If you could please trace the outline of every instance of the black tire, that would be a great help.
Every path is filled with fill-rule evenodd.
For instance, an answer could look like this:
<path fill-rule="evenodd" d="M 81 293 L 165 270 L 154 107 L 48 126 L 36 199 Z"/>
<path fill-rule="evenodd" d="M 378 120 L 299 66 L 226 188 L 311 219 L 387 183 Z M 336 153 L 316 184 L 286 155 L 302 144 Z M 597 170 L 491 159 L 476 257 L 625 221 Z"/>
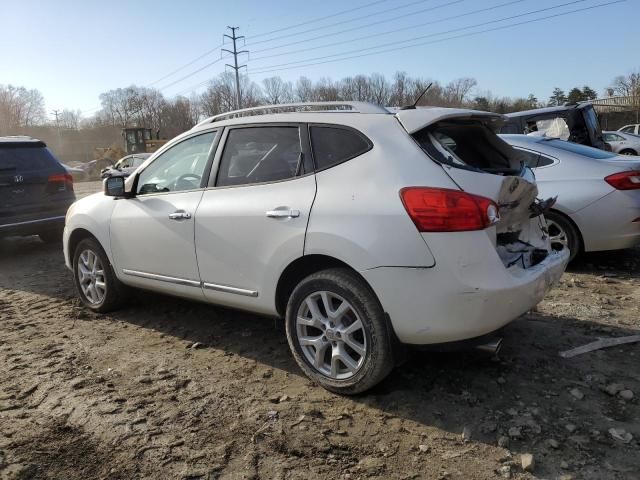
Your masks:
<path fill-rule="evenodd" d="M 580 234 L 571 221 L 561 214 L 553 211 L 544 214 L 549 228 L 549 233 L 552 238 L 558 233 L 554 230 L 558 228 L 563 232 L 566 237 L 566 244 L 570 251 L 570 261 L 573 261 L 577 255 L 581 252 L 582 243 Z M 557 251 L 559 248 L 552 243 L 552 248 Z"/>
<path fill-rule="evenodd" d="M 393 355 L 393 343 L 382 307 L 374 293 L 364 281 L 351 271 L 337 268 L 321 271 L 304 278 L 295 288 L 288 301 L 285 320 L 288 343 L 296 361 L 305 374 L 319 385 L 335 393 L 350 395 L 362 392 L 374 386 L 386 377 L 394 366 Z M 358 334 L 365 338 L 365 354 L 359 357 L 359 368 L 348 378 L 332 378 L 315 367 L 306 357 L 298 337 L 297 318 L 302 305 L 309 296 L 322 290 L 338 296 L 347 301 L 363 325 Z M 328 348 L 329 359 L 333 348 Z M 324 334 L 329 335 L 326 331 L 321 334 L 326 341 Z"/>
<path fill-rule="evenodd" d="M 79 296 L 83 304 L 88 308 L 96 312 L 104 313 L 116 310 L 124 304 L 127 298 L 127 287 L 118 280 L 115 275 L 113 269 L 106 254 L 98 242 L 92 238 L 85 238 L 79 242 L 73 254 L 73 269 L 74 283 Z M 101 263 L 106 291 L 102 300 L 97 302 L 92 302 L 84 293 L 80 283 L 79 266 L 79 261 L 81 254 L 86 251 L 90 251 L 98 257 Z"/>
<path fill-rule="evenodd" d="M 62 242 L 63 232 L 63 228 L 53 228 L 55 229 L 45 230 L 39 233 L 38 234 L 39 238 L 45 243 L 50 244 L 56 244 Z"/>
<path fill-rule="evenodd" d="M 637 152 L 631 149 L 625 149 L 620 152 L 621 155 L 636 156 L 638 155 Z"/>

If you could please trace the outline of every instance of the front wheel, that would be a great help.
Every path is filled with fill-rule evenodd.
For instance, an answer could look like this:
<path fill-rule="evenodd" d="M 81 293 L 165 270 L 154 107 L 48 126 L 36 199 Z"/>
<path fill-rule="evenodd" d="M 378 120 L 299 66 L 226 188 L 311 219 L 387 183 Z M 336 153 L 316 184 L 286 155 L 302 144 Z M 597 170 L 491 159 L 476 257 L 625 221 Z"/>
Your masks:
<path fill-rule="evenodd" d="M 286 329 L 289 345 L 296 361 L 307 376 L 326 389 L 341 394 L 355 394 L 367 390 L 385 378 L 393 367 L 392 342 L 382 308 L 373 292 L 365 282 L 347 269 L 330 269 L 310 275 L 301 281 L 290 296 L 286 312 Z"/>
<path fill-rule="evenodd" d="M 81 301 L 87 307 L 94 311 L 103 313 L 114 310 L 121 306 L 126 298 L 125 286 L 116 278 L 106 254 L 97 241 L 91 238 L 86 238 L 79 243 L 74 252 L 73 261 L 74 282 Z"/>
<path fill-rule="evenodd" d="M 580 250 L 581 245 L 579 233 L 570 221 L 566 219 L 563 215 L 553 212 L 549 212 L 544 215 L 546 220 L 552 249 L 557 251 L 568 247 L 570 254 L 570 262 L 576 257 Z"/>

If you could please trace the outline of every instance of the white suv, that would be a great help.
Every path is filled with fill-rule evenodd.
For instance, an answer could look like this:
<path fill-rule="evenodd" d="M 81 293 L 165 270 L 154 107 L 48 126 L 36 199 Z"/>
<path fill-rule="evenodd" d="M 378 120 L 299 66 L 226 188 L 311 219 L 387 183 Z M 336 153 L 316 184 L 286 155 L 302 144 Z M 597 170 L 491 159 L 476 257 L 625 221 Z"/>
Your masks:
<path fill-rule="evenodd" d="M 105 180 L 105 191 L 75 202 L 67 214 L 63 250 L 83 304 L 101 313 L 120 306 L 128 287 L 137 287 L 284 318 L 288 340 L 296 361 L 308 376 L 329 390 L 346 394 L 363 391 L 382 380 L 393 369 L 398 344 L 437 344 L 484 338 L 536 305 L 565 269 L 570 252 L 551 250 L 542 211 L 552 202 L 540 202 L 532 171 L 523 167 L 518 153 L 493 133 L 504 120 L 500 114 L 441 108 L 407 108 L 394 113 L 381 107 L 355 102 L 327 104 L 298 104 L 250 109 L 209 118 L 162 147 L 125 181 L 118 176 Z"/>

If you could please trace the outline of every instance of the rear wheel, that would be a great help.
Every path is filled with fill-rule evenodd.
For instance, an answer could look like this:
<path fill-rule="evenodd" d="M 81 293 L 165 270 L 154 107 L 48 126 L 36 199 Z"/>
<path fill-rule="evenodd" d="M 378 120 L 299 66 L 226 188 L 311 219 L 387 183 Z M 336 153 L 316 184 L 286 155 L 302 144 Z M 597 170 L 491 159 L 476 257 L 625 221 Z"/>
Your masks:
<path fill-rule="evenodd" d="M 558 251 L 567 248 L 570 250 L 570 262 L 576 257 L 580 250 L 581 245 L 580 236 L 578 232 L 571 222 L 562 215 L 555 212 L 549 212 L 544 215 L 546 220 L 552 249 Z"/>
<path fill-rule="evenodd" d="M 621 155 L 637 156 L 637 152 L 633 150 L 629 149 L 627 149 L 620 152 Z"/>
<path fill-rule="evenodd" d="M 347 269 L 330 269 L 310 275 L 301 281 L 290 296 L 286 312 L 286 329 L 289 345 L 298 364 L 308 377 L 328 390 L 342 394 L 355 394 L 370 388 L 385 378 L 393 367 L 392 343 L 382 308 L 374 294 L 365 282 Z"/>
<path fill-rule="evenodd" d="M 97 241 L 91 238 L 83 239 L 77 246 L 73 258 L 73 264 L 74 280 L 78 294 L 83 304 L 92 310 L 103 313 L 114 310 L 121 306 L 126 299 L 126 288 L 115 276 L 107 256 Z"/>

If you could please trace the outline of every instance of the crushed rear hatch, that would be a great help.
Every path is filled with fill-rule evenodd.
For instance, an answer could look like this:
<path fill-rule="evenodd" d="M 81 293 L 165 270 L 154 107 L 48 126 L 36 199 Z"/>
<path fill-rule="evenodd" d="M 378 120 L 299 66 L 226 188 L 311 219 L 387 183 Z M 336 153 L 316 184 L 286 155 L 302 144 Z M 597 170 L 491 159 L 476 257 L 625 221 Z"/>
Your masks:
<path fill-rule="evenodd" d="M 500 218 L 493 228 L 487 229 L 498 254 L 507 268 L 528 268 L 541 262 L 551 251 L 546 225 L 542 213 L 554 203 L 554 199 L 540 200 L 533 172 L 525 166 L 521 155 L 495 134 L 505 120 L 503 116 L 491 113 L 452 109 L 428 108 L 402 111 L 397 113 L 398 119 L 427 155 L 438 163 L 461 190 L 493 200 L 500 207 Z"/>

